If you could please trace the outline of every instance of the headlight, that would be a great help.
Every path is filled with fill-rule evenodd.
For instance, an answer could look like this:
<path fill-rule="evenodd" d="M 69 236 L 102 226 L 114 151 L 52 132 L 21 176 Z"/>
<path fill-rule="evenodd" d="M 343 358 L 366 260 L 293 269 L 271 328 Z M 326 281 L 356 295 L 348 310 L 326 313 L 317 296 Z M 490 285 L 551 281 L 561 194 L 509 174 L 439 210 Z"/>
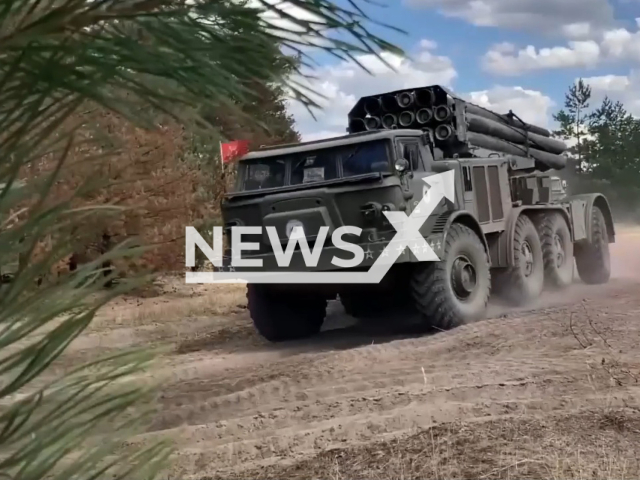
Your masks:
<path fill-rule="evenodd" d="M 286 225 L 286 236 L 291 239 L 300 238 L 304 238 L 305 236 L 304 227 L 303 223 L 297 220 L 290 220 Z"/>
<path fill-rule="evenodd" d="M 409 162 L 405 159 L 399 159 L 395 164 L 395 168 L 398 173 L 402 173 L 406 171 L 407 170 L 409 166 Z"/>

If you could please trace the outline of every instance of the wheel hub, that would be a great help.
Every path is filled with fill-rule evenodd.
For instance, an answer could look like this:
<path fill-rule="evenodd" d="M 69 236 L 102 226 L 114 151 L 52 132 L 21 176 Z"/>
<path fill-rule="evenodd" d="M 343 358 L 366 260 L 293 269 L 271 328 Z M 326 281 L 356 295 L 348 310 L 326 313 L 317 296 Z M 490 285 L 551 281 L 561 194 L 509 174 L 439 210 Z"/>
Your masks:
<path fill-rule="evenodd" d="M 523 261 L 523 265 L 524 273 L 525 277 L 529 277 L 533 271 L 534 262 L 532 248 L 528 242 L 524 241 L 521 245 L 521 252 Z"/>
<path fill-rule="evenodd" d="M 565 261 L 565 253 L 562 240 L 557 233 L 554 237 L 554 243 L 556 254 L 556 267 L 559 268 L 563 266 Z"/>
<path fill-rule="evenodd" d="M 459 256 L 454 261 L 452 266 L 451 279 L 454 292 L 460 299 L 468 299 L 476 288 L 477 284 L 477 278 L 476 269 L 468 258 L 464 256 Z"/>

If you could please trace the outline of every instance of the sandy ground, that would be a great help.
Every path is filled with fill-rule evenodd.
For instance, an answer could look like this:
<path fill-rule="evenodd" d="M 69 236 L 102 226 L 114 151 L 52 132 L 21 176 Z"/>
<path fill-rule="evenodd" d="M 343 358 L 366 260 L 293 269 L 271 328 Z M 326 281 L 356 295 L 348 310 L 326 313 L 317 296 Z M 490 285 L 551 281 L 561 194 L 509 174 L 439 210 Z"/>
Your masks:
<path fill-rule="evenodd" d="M 636 478 L 640 477 L 640 356 L 637 349 L 640 336 L 640 229 L 622 229 L 613 250 L 614 279 L 606 286 L 588 287 L 578 283 L 563 293 L 548 292 L 538 303 L 516 312 L 492 304 L 490 319 L 445 333 L 409 338 L 386 335 L 355 323 L 336 305 L 331 305 L 326 332 L 311 340 L 273 347 L 256 336 L 246 312 L 243 286 L 187 286 L 175 281 L 161 298 L 123 299 L 107 307 L 57 364 L 58 369 L 125 346 L 168 343 L 172 348 L 155 375 L 162 385 L 157 416 L 145 438 L 166 434 L 178 442 L 173 465 L 166 478 L 503 478 Z"/>

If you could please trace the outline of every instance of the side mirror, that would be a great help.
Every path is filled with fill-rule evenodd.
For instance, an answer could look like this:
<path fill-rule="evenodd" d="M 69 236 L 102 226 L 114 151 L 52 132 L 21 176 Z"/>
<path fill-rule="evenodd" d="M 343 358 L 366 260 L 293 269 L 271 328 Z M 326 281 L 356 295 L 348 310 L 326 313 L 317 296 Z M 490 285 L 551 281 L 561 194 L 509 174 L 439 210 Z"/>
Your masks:
<path fill-rule="evenodd" d="M 402 175 L 408 172 L 410 164 L 409 163 L 406 159 L 402 158 L 401 158 L 396 161 L 395 166 L 396 171 Z"/>

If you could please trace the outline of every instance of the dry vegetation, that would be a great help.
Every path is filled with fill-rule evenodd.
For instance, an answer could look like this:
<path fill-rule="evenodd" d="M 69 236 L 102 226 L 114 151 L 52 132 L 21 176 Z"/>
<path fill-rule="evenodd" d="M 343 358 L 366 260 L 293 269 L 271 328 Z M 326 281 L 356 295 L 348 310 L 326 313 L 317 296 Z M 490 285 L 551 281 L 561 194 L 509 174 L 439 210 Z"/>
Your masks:
<path fill-rule="evenodd" d="M 84 112 L 69 120 L 70 124 L 82 123 L 83 127 L 77 133 L 72 148 L 46 203 L 53 206 L 70 199 L 76 208 L 91 205 L 112 205 L 122 210 L 105 215 L 97 215 L 70 231 L 61 232 L 73 241 L 74 253 L 56 266 L 54 273 L 64 271 L 95 258 L 121 242 L 133 239 L 148 249 L 142 256 L 112 265 L 121 276 L 142 271 L 174 271 L 184 269 L 184 226 L 189 225 L 198 227 L 219 217 L 219 201 L 233 177 L 231 172 L 224 176 L 217 157 L 217 145 L 214 141 L 200 158 L 193 158 L 193 138 L 183 127 L 170 119 L 159 116 L 157 129 L 149 130 L 134 128 L 122 118 L 103 109 L 87 107 Z M 60 155 L 53 153 L 24 167 L 21 178 L 31 180 L 41 178 L 57 168 Z M 36 256 L 48 250 L 51 242 L 45 240 L 35 252 Z M 106 150 L 116 154 L 103 157 Z"/>
<path fill-rule="evenodd" d="M 240 312 L 246 308 L 246 286 L 236 284 L 185 285 L 182 277 L 165 277 L 156 283 L 154 293 L 148 293 L 147 298 L 141 297 L 124 297 L 114 301 L 96 316 L 91 328 L 99 328 L 103 326 L 125 326 L 134 327 L 157 323 L 165 323 L 179 319 L 209 316 L 217 316 L 228 315 Z"/>
<path fill-rule="evenodd" d="M 604 409 L 586 410 L 569 415 L 552 415 L 542 418 L 519 416 L 510 419 L 469 422 L 455 422 L 419 431 L 406 437 L 349 449 L 334 449 L 323 453 L 312 459 L 284 468 L 274 467 L 248 473 L 243 471 L 242 478 L 275 478 L 302 479 L 329 478 L 337 480 L 346 479 L 459 479 L 471 478 L 490 479 L 530 479 L 579 480 L 588 479 L 617 480 L 638 478 L 640 474 L 640 461 L 637 456 L 640 439 L 640 416 L 636 409 Z"/>

